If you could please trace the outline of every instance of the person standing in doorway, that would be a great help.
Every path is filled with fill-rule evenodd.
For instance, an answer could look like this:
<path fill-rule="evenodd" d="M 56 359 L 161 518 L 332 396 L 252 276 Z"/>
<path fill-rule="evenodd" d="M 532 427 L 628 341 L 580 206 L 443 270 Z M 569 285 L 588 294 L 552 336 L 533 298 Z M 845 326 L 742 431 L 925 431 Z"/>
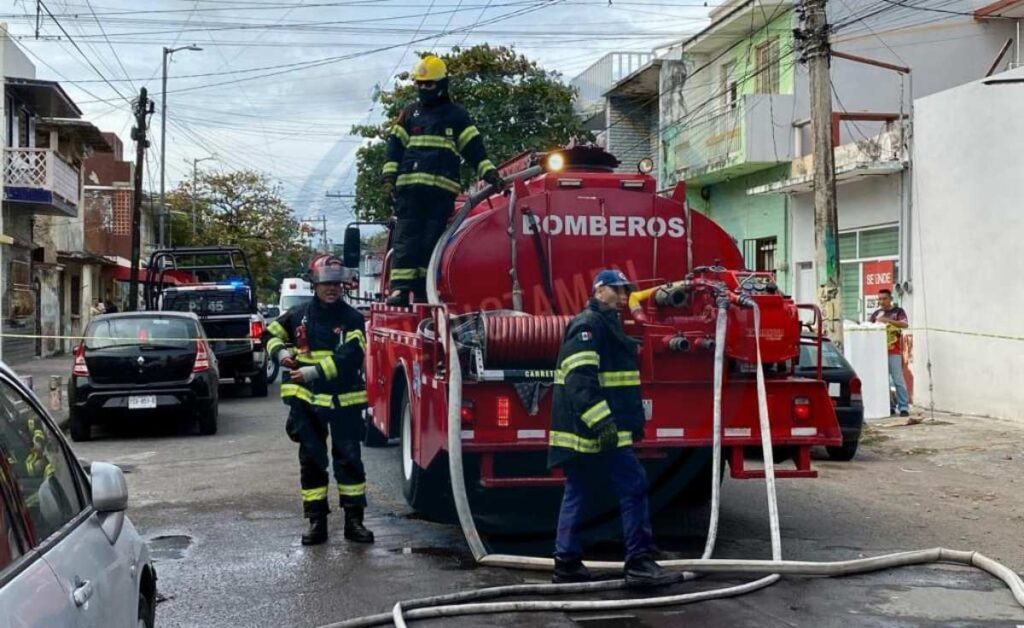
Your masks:
<path fill-rule="evenodd" d="M 891 407 L 891 413 L 898 411 L 901 417 L 909 417 L 909 397 L 904 378 L 902 348 L 902 330 L 909 326 L 908 317 L 904 310 L 893 303 L 891 290 L 884 289 L 879 292 L 879 309 L 872 313 L 869 320 L 873 323 L 884 323 L 886 327 L 889 377 L 896 391 L 896 408 Z"/>

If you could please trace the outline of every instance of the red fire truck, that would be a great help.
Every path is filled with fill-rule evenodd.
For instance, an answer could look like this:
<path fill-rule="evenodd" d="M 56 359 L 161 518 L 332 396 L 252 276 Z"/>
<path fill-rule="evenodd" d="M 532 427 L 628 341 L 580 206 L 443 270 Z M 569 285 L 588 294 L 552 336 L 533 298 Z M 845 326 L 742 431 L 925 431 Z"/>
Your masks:
<path fill-rule="evenodd" d="M 462 209 L 436 249 L 431 265 L 432 302 L 398 308 L 375 302 L 369 311 L 366 374 L 372 416 L 366 444 L 377 447 L 399 437 L 405 498 L 414 509 L 434 514 L 445 509 L 448 494 L 447 434 L 449 398 L 461 399 L 461 439 L 466 481 L 478 517 L 512 491 L 550 492 L 563 481 L 559 472 L 546 467 L 551 392 L 556 357 L 566 324 L 586 304 L 594 271 L 616 266 L 645 289 L 623 321 L 627 333 L 641 341 L 640 360 L 642 391 L 647 420 L 645 438 L 635 447 L 648 469 L 654 509 L 679 503 L 704 513 L 710 496 L 716 296 L 730 294 L 722 410 L 722 451 L 733 478 L 763 477 L 744 457 L 745 448 L 761 448 L 755 376 L 758 363 L 751 310 L 736 303 L 737 299 L 756 301 L 761 314 L 760 347 L 774 450 L 794 464 L 775 471 L 778 478 L 812 478 L 810 447 L 841 444 L 840 432 L 825 382 L 794 375 L 801 339 L 800 307 L 813 311 L 820 343 L 820 318 L 812 306 L 798 306 L 776 286 L 772 274 L 748 271 L 733 239 L 710 219 L 686 207 L 684 183 L 677 186 L 670 197 L 659 195 L 648 164 L 633 173 L 615 172 L 619 160 L 599 148 L 579 147 L 551 153 L 525 155 L 501 168 L 502 175 L 515 182 L 507 193 L 460 198 Z M 448 391 L 450 351 L 458 351 L 461 383 L 457 396 Z M 387 295 L 387 258 L 381 293 Z"/>

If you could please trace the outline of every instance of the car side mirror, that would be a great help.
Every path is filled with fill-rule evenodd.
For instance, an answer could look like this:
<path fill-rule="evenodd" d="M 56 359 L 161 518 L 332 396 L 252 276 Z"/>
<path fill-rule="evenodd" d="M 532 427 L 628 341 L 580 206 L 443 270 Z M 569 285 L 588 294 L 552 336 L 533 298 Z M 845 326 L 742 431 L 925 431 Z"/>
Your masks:
<path fill-rule="evenodd" d="M 93 462 L 90 467 L 91 495 L 93 507 L 96 511 L 101 527 L 111 544 L 115 543 L 123 527 L 128 501 L 128 492 L 126 480 L 121 469 L 115 465 L 101 462 Z"/>
<path fill-rule="evenodd" d="M 356 226 L 350 226 L 345 229 L 343 244 L 343 261 L 345 266 L 349 268 L 358 268 L 361 254 L 361 237 L 359 228 Z"/>

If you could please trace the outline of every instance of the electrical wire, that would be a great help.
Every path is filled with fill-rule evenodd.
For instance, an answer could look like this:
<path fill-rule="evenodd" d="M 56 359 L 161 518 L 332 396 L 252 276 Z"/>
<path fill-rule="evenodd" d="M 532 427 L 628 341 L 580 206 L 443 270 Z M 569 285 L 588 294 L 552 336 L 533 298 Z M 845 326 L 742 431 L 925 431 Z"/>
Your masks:
<path fill-rule="evenodd" d="M 68 39 L 68 40 L 86 62 L 107 85 L 121 98 L 127 103 L 131 105 L 131 100 L 121 93 L 113 83 L 109 81 L 106 77 L 96 66 L 92 61 L 84 52 L 68 31 L 64 27 L 53 15 L 50 10 L 42 0 L 37 0 L 40 6 L 51 18 L 54 23 Z"/>

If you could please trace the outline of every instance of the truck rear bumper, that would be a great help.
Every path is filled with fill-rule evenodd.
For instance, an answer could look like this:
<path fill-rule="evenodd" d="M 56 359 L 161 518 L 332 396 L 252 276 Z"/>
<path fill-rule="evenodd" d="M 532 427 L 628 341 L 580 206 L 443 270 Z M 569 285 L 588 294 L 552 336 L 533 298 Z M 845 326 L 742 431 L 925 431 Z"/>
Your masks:
<path fill-rule="evenodd" d="M 225 353 L 217 353 L 218 367 L 221 378 L 251 377 L 258 374 L 265 368 L 266 354 L 260 347 L 252 350 L 236 351 Z"/>
<path fill-rule="evenodd" d="M 534 455 L 546 451 L 548 447 L 546 441 L 494 444 L 472 443 L 463 441 L 463 453 L 479 459 L 479 484 L 485 488 L 504 488 L 557 486 L 563 484 L 564 476 L 560 469 L 543 469 L 535 465 L 523 465 L 525 473 L 501 473 L 498 467 L 507 469 L 509 465 L 496 463 L 497 458 L 515 454 Z M 826 444 L 830 446 L 841 444 L 841 438 L 811 442 L 807 438 L 795 439 L 773 439 L 773 448 L 784 448 L 792 451 L 792 462 L 776 465 L 775 478 L 817 478 L 817 471 L 811 467 L 811 446 Z M 744 455 L 748 449 L 760 450 L 760 442 L 748 438 L 740 439 L 723 439 L 723 458 L 729 461 L 730 476 L 736 479 L 755 479 L 764 477 L 764 469 L 747 467 Z M 711 448 L 711 442 L 689 442 L 681 440 L 675 443 L 644 441 L 634 445 L 638 458 L 650 462 L 676 457 L 688 451 Z"/>

